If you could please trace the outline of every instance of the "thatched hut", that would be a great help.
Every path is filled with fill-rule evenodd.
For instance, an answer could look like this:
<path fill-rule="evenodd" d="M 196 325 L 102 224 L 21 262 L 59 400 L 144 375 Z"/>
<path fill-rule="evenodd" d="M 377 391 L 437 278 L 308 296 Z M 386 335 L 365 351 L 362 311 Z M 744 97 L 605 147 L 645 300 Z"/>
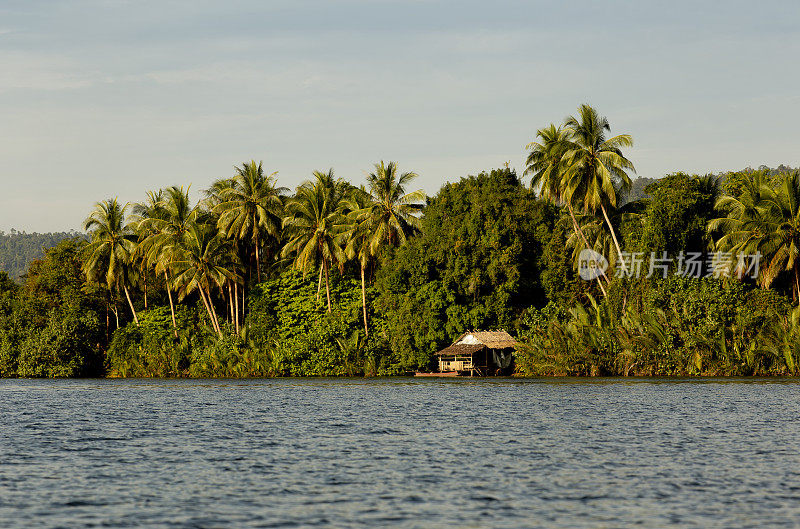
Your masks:
<path fill-rule="evenodd" d="M 484 376 L 491 375 L 510 374 L 512 363 L 512 354 L 517 343 L 515 339 L 504 330 L 496 330 L 492 331 L 469 331 L 464 333 L 451 345 L 436 353 L 439 359 L 439 373 L 452 373 L 460 375 L 477 375 Z"/>

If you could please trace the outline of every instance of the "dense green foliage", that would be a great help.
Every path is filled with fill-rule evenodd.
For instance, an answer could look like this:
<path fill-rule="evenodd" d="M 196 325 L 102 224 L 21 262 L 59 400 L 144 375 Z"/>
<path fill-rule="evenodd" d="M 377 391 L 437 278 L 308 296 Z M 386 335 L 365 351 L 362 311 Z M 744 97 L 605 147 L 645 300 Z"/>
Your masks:
<path fill-rule="evenodd" d="M 505 169 L 466 178 L 457 183 L 445 185 L 429 203 L 422 221 L 422 233 L 397 251 L 380 269 L 376 283 L 378 294 L 375 307 L 386 319 L 386 330 L 392 351 L 407 368 L 427 367 L 433 353 L 466 329 L 511 328 L 522 309 L 533 304 L 545 304 L 545 298 L 540 277 L 540 257 L 549 240 L 557 215 L 556 208 L 535 199 L 534 193 L 522 185 L 514 173 Z"/>
<path fill-rule="evenodd" d="M 0 376 L 51 377 L 66 377 L 102 374 L 101 344 L 104 339 L 100 315 L 102 303 L 96 292 L 86 286 L 78 253 L 86 242 L 69 238 L 46 252 L 43 259 L 33 261 L 29 267 L 24 283 L 19 287 L 11 283 L 6 276 L 0 277 Z"/>
<path fill-rule="evenodd" d="M 18 272 L 0 273 L 0 377 L 114 376 L 133 377 L 228 377 L 393 375 L 434 368 L 432 355 L 467 329 L 505 329 L 517 336 L 516 370 L 519 375 L 797 375 L 800 368 L 800 174 L 784 166 L 706 176 L 675 173 L 660 179 L 630 179 L 634 164 L 623 153 L 634 142 L 628 134 L 611 135 L 609 121 L 584 104 L 575 116 L 539 130 L 526 161 L 525 182 L 510 168 L 481 172 L 444 185 L 434 197 L 410 189 L 415 173 L 401 172 L 394 162 L 376 164 L 361 188 L 327 171 L 317 171 L 291 194 L 255 160 L 236 167 L 233 176 L 213 182 L 201 202 L 193 204 L 186 189 L 175 186 L 148 192 L 141 204 L 123 205 L 113 198 L 97 203 L 84 224 L 88 235 L 62 241 L 29 264 L 20 284 L 14 281 Z M 580 255 L 589 247 L 607 259 L 607 268 L 586 277 Z M 761 269 L 747 268 L 736 254 L 761 255 Z M 690 274 L 686 259 L 691 253 L 702 266 L 702 273 Z M 651 254 L 667 263 L 656 273 L 649 269 Z"/>

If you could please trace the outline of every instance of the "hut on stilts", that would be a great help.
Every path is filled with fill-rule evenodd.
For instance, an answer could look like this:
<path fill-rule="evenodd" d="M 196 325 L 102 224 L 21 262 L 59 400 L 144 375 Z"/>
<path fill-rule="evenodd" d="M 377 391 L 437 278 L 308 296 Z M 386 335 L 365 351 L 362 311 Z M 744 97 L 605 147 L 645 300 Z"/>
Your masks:
<path fill-rule="evenodd" d="M 486 376 L 511 374 L 512 369 L 513 351 L 518 342 L 504 330 L 493 330 L 491 331 L 469 331 L 464 333 L 451 345 L 436 353 L 438 360 L 440 376 Z"/>

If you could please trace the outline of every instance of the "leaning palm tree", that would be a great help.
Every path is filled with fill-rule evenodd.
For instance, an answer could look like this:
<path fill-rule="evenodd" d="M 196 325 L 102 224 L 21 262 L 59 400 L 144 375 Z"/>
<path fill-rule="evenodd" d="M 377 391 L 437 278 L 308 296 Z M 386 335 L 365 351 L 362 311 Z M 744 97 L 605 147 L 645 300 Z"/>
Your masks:
<path fill-rule="evenodd" d="M 370 245 L 373 256 L 379 256 L 384 248 L 401 246 L 406 243 L 408 236 L 419 231 L 420 227 L 419 215 L 422 211 L 425 194 L 421 189 L 406 193 L 406 186 L 419 175 L 413 172 L 399 173 L 395 161 L 385 164 L 383 160 L 374 166 L 376 170 L 367 177 L 370 198 L 372 202 L 369 214 Z"/>
<path fill-rule="evenodd" d="M 254 248 L 258 281 L 261 281 L 261 247 L 266 237 L 278 238 L 283 212 L 282 196 L 287 190 L 276 185 L 275 173 L 265 176 L 261 161 L 257 165 L 254 160 L 236 168 L 236 173 L 229 186 L 220 185 L 219 196 L 219 203 L 214 206 L 214 212 L 219 216 L 218 227 L 225 236 L 240 241 L 246 241 Z"/>
<path fill-rule="evenodd" d="M 570 116 L 565 121 L 565 127 L 570 137 L 565 143 L 562 158 L 565 165 L 562 181 L 562 196 L 565 201 L 575 204 L 581 204 L 585 211 L 594 213 L 600 209 L 607 224 L 623 268 L 625 267 L 620 245 L 608 214 L 608 208 L 617 208 L 617 193 L 627 191 L 632 183 L 626 171 L 635 171 L 633 164 L 623 155 L 621 148 L 632 147 L 633 141 L 631 135 L 623 134 L 607 138 L 606 133 L 611 130 L 608 120 L 598 115 L 597 111 L 586 103 L 579 108 L 579 117 Z"/>
<path fill-rule="evenodd" d="M 574 234 L 580 238 L 585 248 L 592 248 L 577 218 L 571 200 L 565 200 L 564 175 L 565 171 L 564 154 L 570 138 L 570 134 L 568 130 L 553 125 L 537 130 L 537 141 L 530 142 L 526 147 L 530 152 L 526 161 L 526 168 L 523 174 L 531 174 L 531 187 L 539 192 L 539 196 L 544 200 L 557 204 L 565 204 L 572 222 Z M 598 285 L 605 296 L 606 292 L 601 279 L 597 277 Z"/>
<path fill-rule="evenodd" d="M 206 309 L 213 327 L 219 336 L 223 335 L 213 303 L 213 291 L 218 288 L 222 289 L 226 281 L 239 281 L 235 271 L 236 264 L 230 260 L 230 248 L 231 242 L 221 237 L 213 225 L 201 222 L 191 224 L 182 238 L 181 250 L 174 254 L 175 258 L 172 264 L 176 274 L 175 283 L 178 289 L 180 299 L 193 292 L 198 293 Z"/>
<path fill-rule="evenodd" d="M 129 267 L 136 244 L 136 235 L 133 227 L 125 223 L 125 215 L 128 205 L 121 206 L 116 199 L 110 199 L 96 204 L 95 208 L 84 222 L 84 229 L 90 234 L 90 242 L 83 251 L 84 261 L 83 268 L 88 280 L 104 283 L 109 291 L 113 289 L 119 292 L 120 287 L 124 292 L 135 322 L 138 326 L 139 321 L 128 290 Z"/>
<path fill-rule="evenodd" d="M 172 290 L 170 269 L 179 252 L 184 237 L 192 225 L 200 220 L 202 212 L 191 204 L 188 192 L 181 187 L 173 186 L 161 192 L 161 199 L 158 205 L 158 209 L 148 216 L 142 217 L 138 224 L 140 231 L 149 234 L 139 245 L 136 251 L 145 257 L 157 274 L 163 274 L 169 301 L 174 334 L 177 339 L 177 328 Z"/>
<path fill-rule="evenodd" d="M 304 273 L 319 265 L 324 273 L 328 308 L 329 313 L 331 309 L 329 274 L 330 265 L 344 262 L 344 253 L 339 243 L 341 233 L 346 229 L 345 218 L 343 214 L 343 202 L 336 193 L 332 193 L 330 188 L 325 181 L 317 176 L 317 182 L 306 182 L 298 188 L 295 196 L 286 205 L 286 215 L 282 221 L 288 240 L 281 253 L 282 257 L 294 256 L 293 266 Z"/>

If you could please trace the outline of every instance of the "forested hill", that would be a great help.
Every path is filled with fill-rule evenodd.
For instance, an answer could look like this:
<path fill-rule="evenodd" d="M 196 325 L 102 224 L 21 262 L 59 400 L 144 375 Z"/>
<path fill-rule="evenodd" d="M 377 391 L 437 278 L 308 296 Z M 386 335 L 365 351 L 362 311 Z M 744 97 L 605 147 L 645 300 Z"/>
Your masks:
<path fill-rule="evenodd" d="M 8 273 L 13 279 L 17 279 L 25 273 L 30 262 L 43 256 L 43 250 L 56 246 L 61 240 L 77 237 L 84 237 L 84 235 L 75 231 L 50 233 L 33 233 L 19 232 L 13 229 L 10 233 L 0 232 L 0 270 Z"/>
<path fill-rule="evenodd" d="M 756 170 L 750 167 L 737 171 L 727 171 L 714 174 L 723 182 L 731 175 L 738 175 L 761 172 L 768 176 L 775 176 L 799 170 L 800 168 L 794 168 L 786 164 L 782 164 L 774 168 L 764 165 L 759 166 Z M 658 178 L 644 177 L 633 178 L 631 188 L 626 194 L 622 195 L 622 203 L 632 202 L 650 197 L 646 190 L 647 186 L 658 181 Z"/>

